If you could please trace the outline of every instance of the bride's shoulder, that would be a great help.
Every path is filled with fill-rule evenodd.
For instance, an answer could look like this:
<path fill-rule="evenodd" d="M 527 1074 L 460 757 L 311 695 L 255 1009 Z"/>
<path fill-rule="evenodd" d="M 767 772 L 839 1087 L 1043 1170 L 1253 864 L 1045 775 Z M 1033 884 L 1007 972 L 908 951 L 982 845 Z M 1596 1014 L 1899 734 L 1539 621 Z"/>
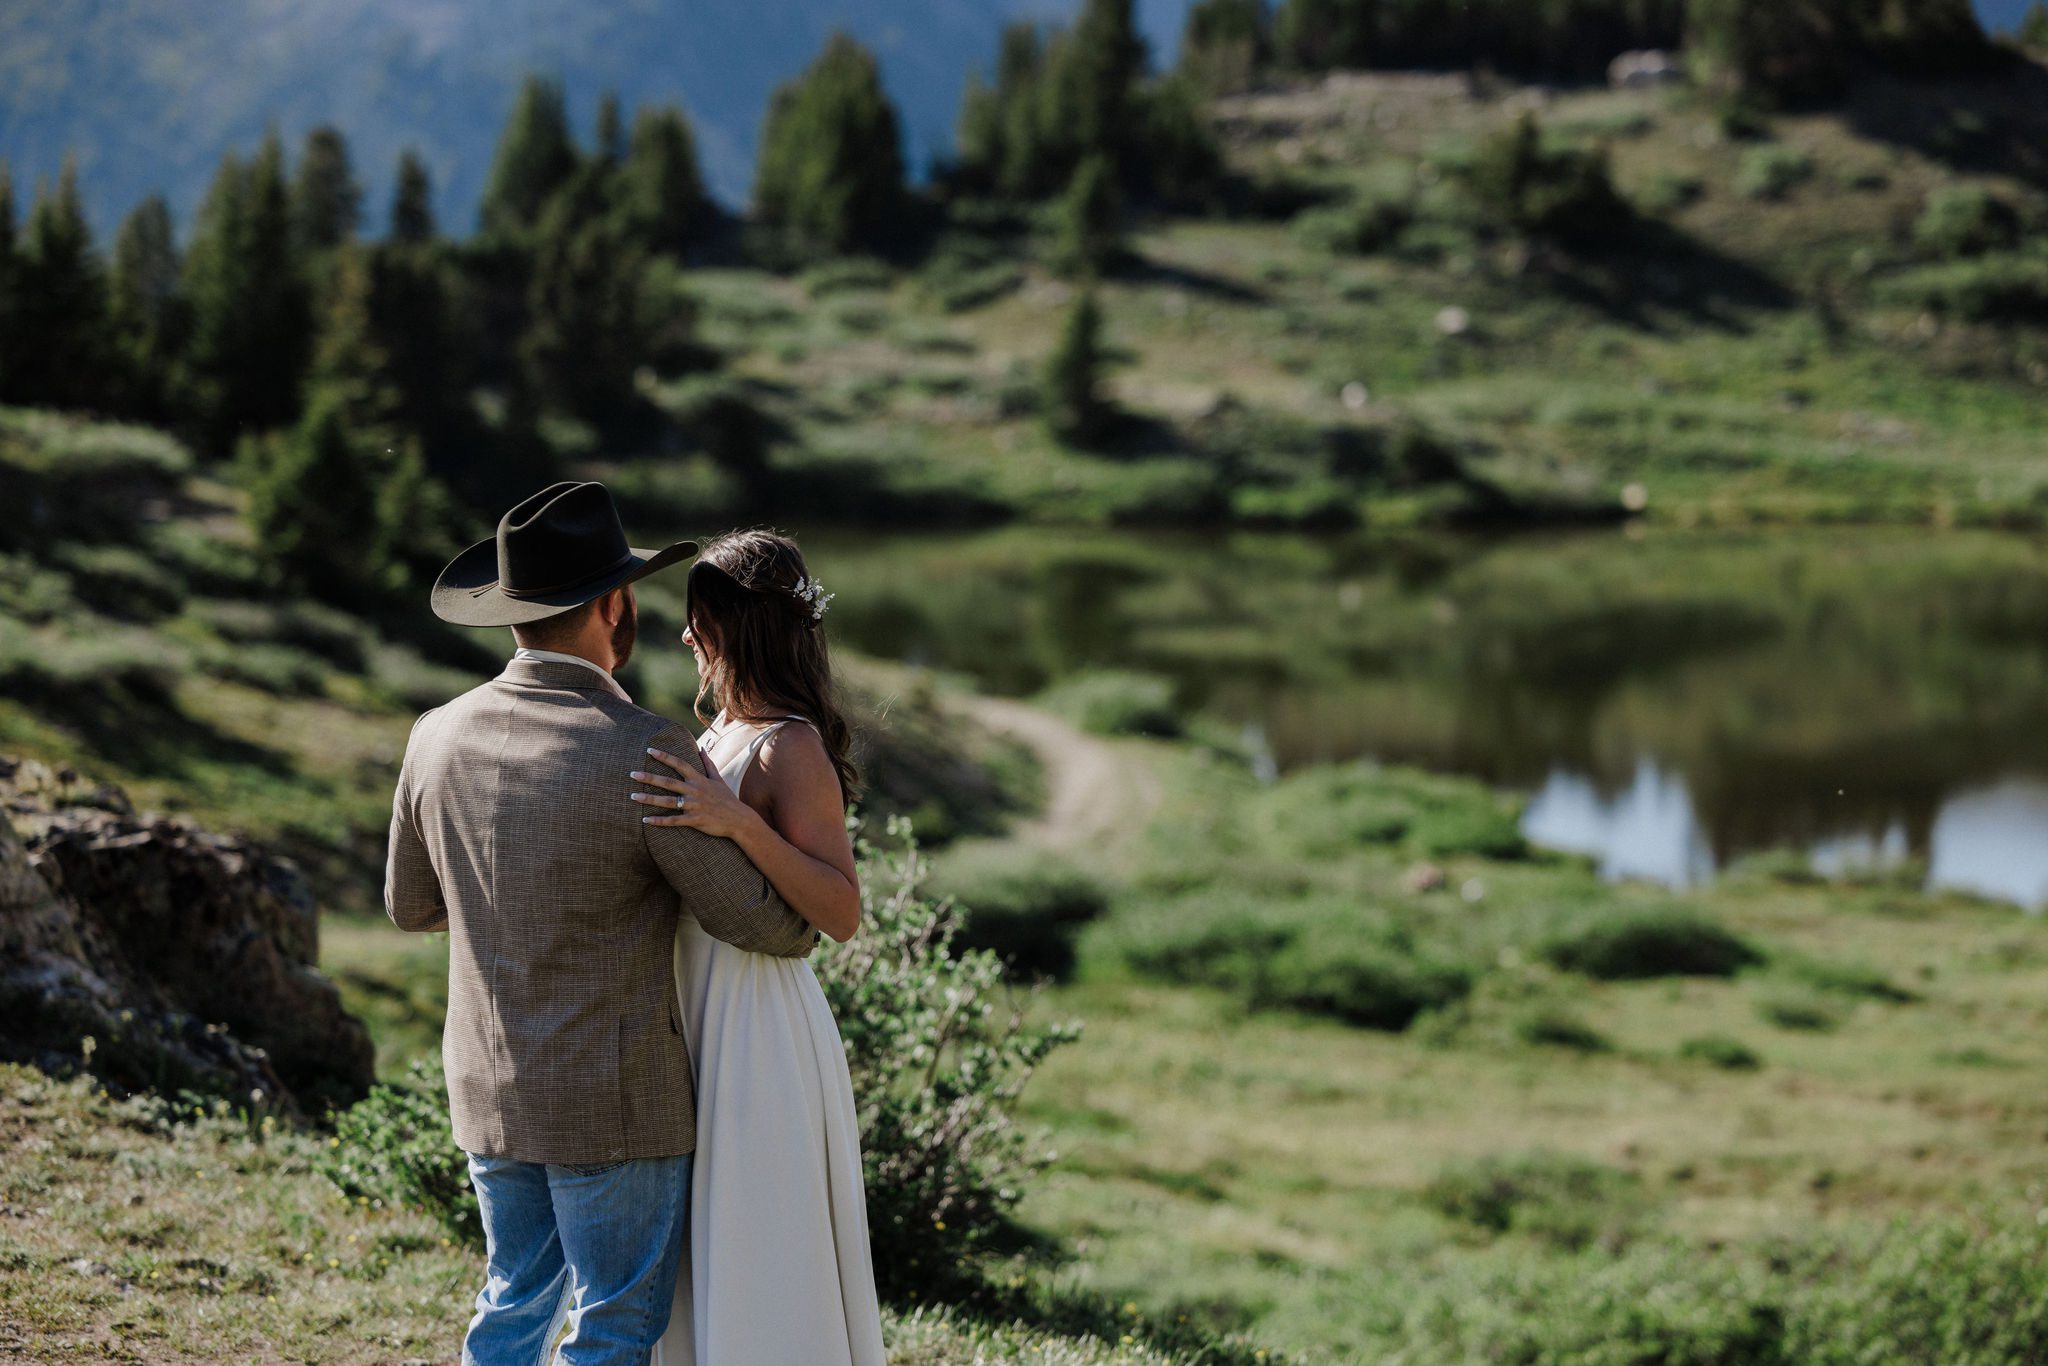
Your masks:
<path fill-rule="evenodd" d="M 800 784 L 827 780 L 837 789 L 837 773 L 821 736 L 809 722 L 801 718 L 788 718 L 787 723 L 778 726 L 764 738 L 754 761 L 756 766 L 783 791 Z"/>

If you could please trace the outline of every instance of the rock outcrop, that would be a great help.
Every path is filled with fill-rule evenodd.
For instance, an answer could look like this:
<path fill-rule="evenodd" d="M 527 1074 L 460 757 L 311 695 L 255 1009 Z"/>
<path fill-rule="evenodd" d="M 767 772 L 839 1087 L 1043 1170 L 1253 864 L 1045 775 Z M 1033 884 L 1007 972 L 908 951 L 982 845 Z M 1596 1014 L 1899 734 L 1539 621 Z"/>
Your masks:
<path fill-rule="evenodd" d="M 318 911 L 296 869 L 248 841 L 206 833 L 181 820 L 135 812 L 124 793 L 33 763 L 0 759 L 0 1057 L 61 1072 L 84 1068 L 119 1090 L 192 1091 L 287 1114 L 314 1112 L 361 1097 L 373 1080 L 373 1048 L 365 1026 L 343 1009 L 336 987 L 316 971 Z"/>

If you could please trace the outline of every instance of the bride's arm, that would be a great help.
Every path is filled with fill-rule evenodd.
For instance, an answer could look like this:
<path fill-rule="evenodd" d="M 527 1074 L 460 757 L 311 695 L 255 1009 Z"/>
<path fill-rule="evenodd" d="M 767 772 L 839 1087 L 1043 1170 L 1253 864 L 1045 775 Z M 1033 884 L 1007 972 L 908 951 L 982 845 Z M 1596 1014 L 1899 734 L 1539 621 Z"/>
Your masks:
<path fill-rule="evenodd" d="M 747 787 L 759 783 L 765 797 L 766 815 L 731 792 L 724 782 L 667 753 L 651 750 L 649 756 L 682 776 L 637 772 L 631 776 L 662 793 L 633 793 L 634 799 L 663 810 L 643 818 L 652 825 L 681 825 L 733 840 L 790 906 L 822 932 L 843 943 L 852 937 L 859 925 L 860 896 L 851 843 L 846 831 L 837 773 L 819 737 L 806 725 L 788 725 L 771 736 L 754 759 Z"/>

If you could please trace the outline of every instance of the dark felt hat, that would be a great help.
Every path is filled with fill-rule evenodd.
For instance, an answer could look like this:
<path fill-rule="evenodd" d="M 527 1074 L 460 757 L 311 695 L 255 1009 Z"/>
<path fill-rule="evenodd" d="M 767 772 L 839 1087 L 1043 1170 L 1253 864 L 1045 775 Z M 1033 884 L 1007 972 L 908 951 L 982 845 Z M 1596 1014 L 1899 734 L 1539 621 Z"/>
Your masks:
<path fill-rule="evenodd" d="M 467 548 L 444 569 L 432 591 L 432 609 L 441 619 L 465 626 L 511 626 L 553 617 L 696 554 L 696 542 L 679 542 L 659 551 L 629 547 L 612 497 L 602 483 L 565 481 L 540 491 L 505 514 L 494 537 Z"/>

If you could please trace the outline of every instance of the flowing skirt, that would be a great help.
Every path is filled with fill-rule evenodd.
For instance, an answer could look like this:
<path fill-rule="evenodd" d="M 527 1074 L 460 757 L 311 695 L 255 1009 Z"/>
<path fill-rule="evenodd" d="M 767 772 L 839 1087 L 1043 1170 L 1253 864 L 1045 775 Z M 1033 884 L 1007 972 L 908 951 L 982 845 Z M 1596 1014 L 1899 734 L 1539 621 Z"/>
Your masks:
<path fill-rule="evenodd" d="M 810 963 L 747 952 L 715 940 L 685 916 L 676 940 L 676 976 L 695 1069 L 697 1132 L 686 1251 L 667 1332 L 653 1354 L 651 1366 L 886 1366 L 867 1224 L 857 1115 L 843 1043 Z"/>

